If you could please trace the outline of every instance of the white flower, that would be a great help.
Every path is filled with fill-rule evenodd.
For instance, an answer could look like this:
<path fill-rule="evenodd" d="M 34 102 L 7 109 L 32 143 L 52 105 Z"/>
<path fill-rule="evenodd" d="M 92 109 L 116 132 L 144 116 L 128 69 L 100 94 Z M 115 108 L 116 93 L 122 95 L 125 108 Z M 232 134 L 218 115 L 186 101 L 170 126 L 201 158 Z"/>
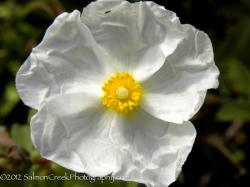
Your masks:
<path fill-rule="evenodd" d="M 153 187 L 164 187 L 175 181 L 192 147 L 196 134 L 194 127 L 188 120 L 197 112 L 203 103 L 207 89 L 218 87 L 218 70 L 214 62 L 212 45 L 207 35 L 188 24 L 181 24 L 176 14 L 152 2 L 145 2 L 131 3 L 121 0 L 99 0 L 86 7 L 81 16 L 79 11 L 59 15 L 48 29 L 43 40 L 32 52 L 17 74 L 16 81 L 17 90 L 25 104 L 39 111 L 32 119 L 31 124 L 32 141 L 42 156 L 76 172 L 83 172 L 93 176 L 104 176 L 110 174 L 116 177 L 121 177 L 125 180 L 135 181 Z"/>

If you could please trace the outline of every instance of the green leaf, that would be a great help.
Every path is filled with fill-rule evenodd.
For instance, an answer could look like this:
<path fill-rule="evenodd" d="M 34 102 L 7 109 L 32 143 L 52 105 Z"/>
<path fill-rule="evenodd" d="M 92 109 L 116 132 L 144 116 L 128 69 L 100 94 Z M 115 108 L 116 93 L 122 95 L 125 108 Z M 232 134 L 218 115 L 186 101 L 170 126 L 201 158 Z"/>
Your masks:
<path fill-rule="evenodd" d="M 139 185 L 139 184 L 132 182 L 127 182 L 127 183 L 126 187 L 138 187 Z"/>
<path fill-rule="evenodd" d="M 224 76 L 222 78 L 224 85 L 225 86 L 229 87 L 231 90 L 237 93 L 248 95 L 250 95 L 250 85 L 249 87 L 250 79 L 250 69 L 245 65 L 239 61 L 235 59 L 231 59 L 226 61 L 225 62 L 221 68 Z"/>
<path fill-rule="evenodd" d="M 0 18 L 4 18 L 5 19 L 10 17 L 11 15 L 11 8 L 8 3 L 1 3 L 0 6 Z"/>
<path fill-rule="evenodd" d="M 1 105 L 0 110 L 0 116 L 6 117 L 4 116 L 6 116 L 12 111 L 15 106 L 19 101 L 19 97 L 16 91 L 16 90 L 15 86 L 11 83 L 10 83 L 6 86 L 5 91 L 3 97 L 3 99 L 0 104 Z"/>
<path fill-rule="evenodd" d="M 10 61 L 10 62 L 6 64 L 6 65 L 8 69 L 11 73 L 14 77 L 15 76 L 17 72 L 20 67 L 20 65 L 21 65 L 19 61 Z"/>
<path fill-rule="evenodd" d="M 250 20 L 249 17 L 246 19 L 244 19 L 240 21 L 235 25 L 232 26 L 229 30 L 226 37 L 225 41 L 221 42 L 219 46 L 218 47 L 217 55 L 216 56 L 222 60 L 223 59 L 233 57 L 237 57 L 241 59 L 248 60 L 249 56 L 249 53 L 247 49 L 249 49 L 250 45 L 250 23 L 249 25 Z"/>
<path fill-rule="evenodd" d="M 0 165 L 3 164 L 9 163 L 7 162 L 9 161 L 5 158 L 1 158 L 0 156 Z"/>
<path fill-rule="evenodd" d="M 238 149 L 236 150 L 235 151 L 232 155 L 232 158 L 236 161 L 234 162 L 239 162 L 243 161 L 246 157 L 246 155 L 244 151 Z"/>
<path fill-rule="evenodd" d="M 250 121 L 250 104 L 245 102 L 231 102 L 224 104 L 219 110 L 216 116 L 217 120 L 222 121 L 238 121 L 236 120 L 245 121 Z"/>
<path fill-rule="evenodd" d="M 11 133 L 12 139 L 13 139 L 15 143 L 20 145 L 26 150 L 30 152 L 33 150 L 33 145 L 31 141 L 30 134 L 30 127 L 27 125 L 21 126 L 16 124 L 12 126 Z"/>

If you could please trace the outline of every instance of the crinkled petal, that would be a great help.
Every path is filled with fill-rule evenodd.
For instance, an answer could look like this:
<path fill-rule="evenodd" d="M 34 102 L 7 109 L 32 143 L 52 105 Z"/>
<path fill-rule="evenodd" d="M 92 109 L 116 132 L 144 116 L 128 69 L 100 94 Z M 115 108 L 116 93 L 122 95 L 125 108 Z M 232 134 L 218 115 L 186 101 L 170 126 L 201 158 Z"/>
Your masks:
<path fill-rule="evenodd" d="M 108 113 L 101 108 L 99 98 L 98 98 L 81 93 L 82 94 L 70 94 L 61 96 L 57 96 L 51 99 L 43 105 L 37 114 L 32 118 L 31 125 L 31 130 L 32 140 L 36 148 L 44 158 L 51 160 L 66 168 L 70 169 L 77 172 L 83 172 L 93 176 L 104 176 L 109 174 L 113 171 L 117 169 L 117 157 L 116 149 L 109 139 L 109 129 L 116 119 L 113 114 Z"/>
<path fill-rule="evenodd" d="M 118 178 L 124 176 L 123 180 L 133 181 L 146 184 L 149 187 L 165 187 L 175 181 L 178 176 L 185 161 L 192 148 L 196 135 L 195 127 L 189 122 L 185 122 L 180 125 L 178 125 L 160 120 L 148 114 L 141 109 L 137 114 L 128 118 L 119 119 L 123 122 L 112 127 L 111 131 L 112 133 L 111 137 L 114 143 L 121 145 L 120 148 L 122 156 L 120 169 L 112 174 Z"/>
<path fill-rule="evenodd" d="M 118 71 L 125 71 L 132 72 L 138 81 L 145 80 L 158 70 L 164 63 L 167 56 L 169 56 L 176 48 L 178 44 L 184 37 L 186 33 L 179 31 L 180 24 L 176 15 L 151 2 L 140 2 L 132 4 L 126 1 L 106 1 L 96 1 L 83 10 L 82 20 L 90 29 L 97 43 L 113 58 L 112 63 Z"/>
<path fill-rule="evenodd" d="M 133 77 L 137 80 L 143 81 L 150 77 L 153 73 L 154 74 L 156 69 L 160 69 L 164 62 L 166 57 L 165 56 L 162 52 L 162 51 L 158 49 L 158 46 L 152 46 L 150 47 L 146 47 L 136 52 L 136 54 L 131 58 L 133 63 L 131 63 L 133 64 L 128 66 L 129 72 L 133 72 Z"/>
<path fill-rule="evenodd" d="M 18 72 L 16 78 L 16 87 L 24 103 L 34 108 L 38 109 L 42 102 L 46 99 L 59 94 L 68 93 L 75 93 L 83 90 L 87 90 L 96 95 L 100 94 L 100 88 L 104 78 L 110 74 L 111 68 L 107 63 L 109 58 L 107 56 L 95 41 L 87 26 L 82 23 L 80 19 L 80 11 L 75 11 L 71 13 L 64 13 L 58 16 L 53 23 L 48 29 L 41 43 L 33 49 L 31 54 Z"/>
<path fill-rule="evenodd" d="M 190 119 L 200 108 L 203 104 L 207 89 L 218 87 L 218 78 L 219 72 L 214 62 L 214 56 L 211 42 L 208 36 L 203 32 L 196 29 L 189 25 L 184 25 L 183 28 L 187 34 L 187 37 L 182 41 L 174 52 L 167 59 L 165 63 L 160 70 L 147 80 L 142 83 L 147 93 L 146 94 L 142 102 L 142 107 L 148 112 L 158 118 L 167 121 L 175 123 L 181 123 Z"/>

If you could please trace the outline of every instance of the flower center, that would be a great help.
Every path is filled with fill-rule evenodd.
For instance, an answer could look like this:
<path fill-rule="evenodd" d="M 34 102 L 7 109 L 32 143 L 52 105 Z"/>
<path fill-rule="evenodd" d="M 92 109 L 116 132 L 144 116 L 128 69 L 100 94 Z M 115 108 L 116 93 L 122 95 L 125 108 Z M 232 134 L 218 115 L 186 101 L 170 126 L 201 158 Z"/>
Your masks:
<path fill-rule="evenodd" d="M 116 95 L 118 99 L 123 100 L 127 99 L 129 95 L 129 90 L 126 88 L 122 86 L 119 86 L 116 90 Z"/>
<path fill-rule="evenodd" d="M 121 72 L 121 73 L 117 72 L 117 73 L 109 78 L 104 84 L 102 89 L 104 93 L 102 97 L 102 102 L 104 106 L 113 110 L 120 113 L 128 113 L 128 112 L 133 110 L 138 106 L 141 99 L 142 93 L 142 88 L 140 84 L 136 81 L 134 79 L 131 74 L 125 72 Z"/>

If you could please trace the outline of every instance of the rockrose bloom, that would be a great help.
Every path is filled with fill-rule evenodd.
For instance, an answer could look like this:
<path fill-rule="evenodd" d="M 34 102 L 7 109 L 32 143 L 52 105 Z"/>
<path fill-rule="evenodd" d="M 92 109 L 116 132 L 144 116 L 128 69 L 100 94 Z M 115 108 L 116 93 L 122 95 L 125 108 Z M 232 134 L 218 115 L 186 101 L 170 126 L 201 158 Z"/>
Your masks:
<path fill-rule="evenodd" d="M 116 178 L 121 177 L 125 180 L 143 183 L 150 187 L 166 187 L 176 179 L 192 147 L 196 134 L 195 128 L 189 120 L 199 109 L 203 103 L 207 89 L 218 87 L 218 76 L 219 72 L 214 62 L 213 49 L 208 36 L 204 33 L 187 24 L 181 24 L 176 14 L 152 2 L 142 2 L 132 3 L 122 0 L 100 0 L 92 3 L 83 10 L 82 14 L 77 10 L 59 15 L 48 29 L 41 43 L 33 49 L 29 57 L 19 70 L 16 77 L 16 87 L 24 103 L 38 111 L 31 121 L 31 135 L 33 143 L 43 157 L 73 171 L 85 173 L 92 176 L 104 176 L 110 174 Z"/>

